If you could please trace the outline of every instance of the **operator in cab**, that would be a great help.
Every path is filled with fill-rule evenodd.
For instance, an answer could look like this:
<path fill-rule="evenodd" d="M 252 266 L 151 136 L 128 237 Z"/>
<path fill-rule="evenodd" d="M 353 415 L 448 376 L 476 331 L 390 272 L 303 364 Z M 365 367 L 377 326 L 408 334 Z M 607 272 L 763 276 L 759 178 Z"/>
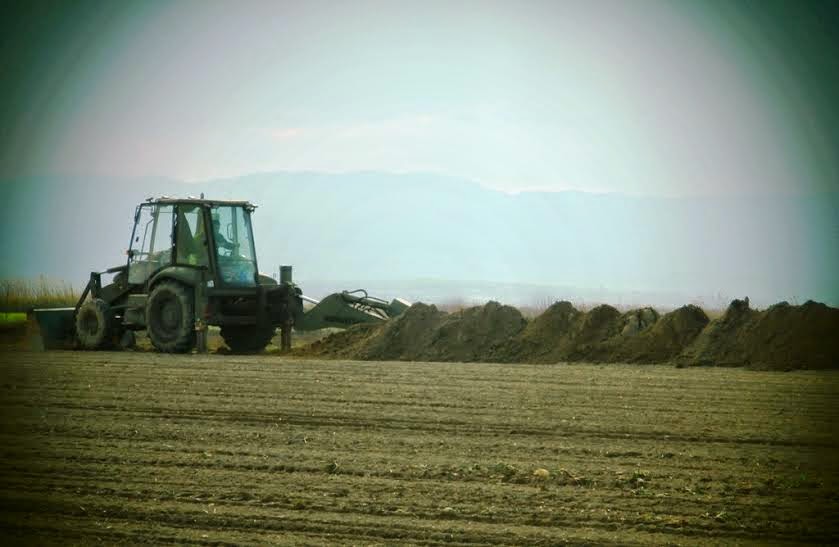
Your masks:
<path fill-rule="evenodd" d="M 213 218 L 212 221 L 213 229 L 213 233 L 217 249 L 219 250 L 223 249 L 228 250 L 232 252 L 236 246 L 228 240 L 224 235 L 221 230 L 220 222 L 218 218 Z"/>

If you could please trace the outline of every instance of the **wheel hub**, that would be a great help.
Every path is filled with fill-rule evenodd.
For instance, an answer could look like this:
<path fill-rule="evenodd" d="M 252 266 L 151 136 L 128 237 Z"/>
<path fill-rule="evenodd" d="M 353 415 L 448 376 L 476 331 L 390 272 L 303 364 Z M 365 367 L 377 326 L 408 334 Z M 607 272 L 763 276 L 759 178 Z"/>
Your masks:
<path fill-rule="evenodd" d="M 180 307 L 176 301 L 172 300 L 167 300 L 162 304 L 160 317 L 161 319 L 161 323 L 165 330 L 171 331 L 177 328 L 181 321 L 181 312 Z"/>
<path fill-rule="evenodd" d="M 98 328 L 98 320 L 95 313 L 86 310 L 82 318 L 81 324 L 84 330 L 89 333 L 95 333 Z"/>

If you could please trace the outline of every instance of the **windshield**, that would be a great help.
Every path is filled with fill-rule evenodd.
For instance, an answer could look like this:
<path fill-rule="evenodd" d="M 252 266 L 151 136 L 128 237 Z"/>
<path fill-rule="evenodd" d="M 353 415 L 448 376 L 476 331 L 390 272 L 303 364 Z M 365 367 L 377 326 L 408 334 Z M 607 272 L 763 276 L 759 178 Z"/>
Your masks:
<path fill-rule="evenodd" d="M 250 218 L 250 212 L 242 206 L 219 206 L 213 208 L 211 213 L 214 239 L 220 278 L 223 283 L 231 285 L 256 285 L 256 260 Z"/>

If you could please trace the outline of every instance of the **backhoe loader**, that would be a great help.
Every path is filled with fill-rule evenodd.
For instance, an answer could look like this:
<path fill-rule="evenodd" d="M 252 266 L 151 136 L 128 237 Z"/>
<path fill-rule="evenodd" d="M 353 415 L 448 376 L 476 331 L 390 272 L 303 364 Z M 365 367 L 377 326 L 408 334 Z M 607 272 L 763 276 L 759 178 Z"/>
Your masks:
<path fill-rule="evenodd" d="M 356 323 L 385 320 L 404 311 L 410 304 L 397 298 L 389 303 L 369 296 L 363 291 L 335 293 L 319 302 L 304 296 L 292 279 L 292 266 L 281 266 L 279 281 L 259 273 L 251 221 L 256 206 L 246 201 L 207 200 L 202 198 L 150 198 L 136 208 L 126 264 L 92 274 L 75 308 L 35 309 L 45 347 L 73 346 L 90 350 L 132 347 L 136 331 L 145 329 L 152 344 L 158 351 L 171 353 L 206 352 L 207 326 L 218 326 L 225 343 L 235 353 L 252 353 L 264 350 L 280 327 L 282 350 L 290 349 L 292 329 L 307 330 L 328 327 L 345 327 Z M 304 314 L 303 299 L 317 304 Z M 102 285 L 102 275 L 113 274 L 112 282 Z"/>

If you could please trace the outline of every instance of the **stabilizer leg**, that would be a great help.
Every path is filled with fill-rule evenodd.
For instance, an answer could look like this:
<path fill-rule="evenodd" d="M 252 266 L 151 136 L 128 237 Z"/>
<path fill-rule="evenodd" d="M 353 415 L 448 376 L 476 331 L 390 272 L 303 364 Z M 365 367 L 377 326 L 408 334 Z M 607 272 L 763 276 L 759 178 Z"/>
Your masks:
<path fill-rule="evenodd" d="M 196 330 L 196 349 L 197 353 L 202 354 L 206 354 L 208 351 L 208 328 L 206 324 L 202 321 L 198 321 L 195 326 Z"/>
<path fill-rule="evenodd" d="M 292 326 L 291 322 L 285 322 L 281 328 L 281 352 L 287 352 L 291 350 L 291 336 Z"/>

